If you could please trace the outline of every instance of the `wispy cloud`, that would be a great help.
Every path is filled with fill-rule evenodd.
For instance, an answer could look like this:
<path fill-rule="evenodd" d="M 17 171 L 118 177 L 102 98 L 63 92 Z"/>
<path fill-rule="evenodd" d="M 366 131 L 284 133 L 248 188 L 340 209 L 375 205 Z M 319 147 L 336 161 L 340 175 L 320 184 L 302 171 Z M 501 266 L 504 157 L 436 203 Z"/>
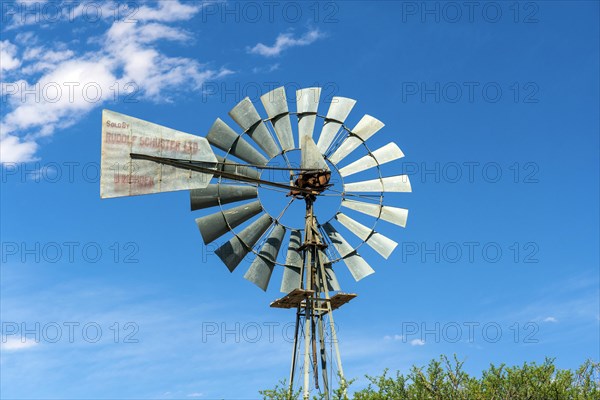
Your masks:
<path fill-rule="evenodd" d="M 384 340 L 394 340 L 396 341 L 404 339 L 405 338 L 401 335 L 396 334 L 394 335 L 388 335 L 384 336 Z"/>
<path fill-rule="evenodd" d="M 558 321 L 555 317 L 551 316 L 545 318 L 544 317 L 543 322 L 552 323 L 557 323 Z"/>
<path fill-rule="evenodd" d="M 253 73 L 268 73 L 273 72 L 279 69 L 280 65 L 279 63 L 274 63 L 276 64 L 271 64 L 266 66 L 260 67 L 254 67 L 252 70 Z"/>
<path fill-rule="evenodd" d="M 36 346 L 40 343 L 30 338 L 13 337 L 9 337 L 3 336 L 0 344 L 0 348 L 4 351 L 18 351 L 28 349 Z"/>
<path fill-rule="evenodd" d="M 383 339 L 389 341 L 393 340 L 396 341 L 400 340 L 404 343 L 405 343 L 409 340 L 408 339 L 401 335 L 388 335 L 383 337 Z M 425 341 L 421 339 L 414 339 L 409 342 L 411 346 L 421 346 L 425 345 Z"/>
<path fill-rule="evenodd" d="M 163 1 L 159 3 L 157 8 L 147 7 L 149 6 L 143 6 L 138 9 L 133 18 L 149 21 L 152 20 L 156 21 L 171 22 L 182 20 L 187 20 L 191 18 L 200 10 L 202 6 L 195 3 L 189 4 L 180 3 L 179 1 Z"/>
<path fill-rule="evenodd" d="M 82 51 L 80 46 L 70 48 L 64 43 L 38 45 L 36 35 L 29 35 L 29 43 L 16 45 L 8 41 L 2 41 L 2 71 L 10 71 L 2 76 L 2 92 L 7 95 L 7 111 L 0 122 L 0 163 L 34 161 L 39 147 L 39 138 L 52 135 L 56 130 L 71 126 L 92 110 L 115 97 L 133 94 L 136 100 L 143 99 L 158 102 L 168 102 L 172 100 L 169 92 L 197 90 L 207 80 L 220 78 L 232 72 L 224 68 L 210 68 L 191 58 L 169 56 L 158 44 L 164 41 L 187 43 L 191 38 L 191 34 L 183 29 L 165 24 L 190 18 L 200 10 L 202 6 L 183 4 L 178 1 L 159 2 L 155 7 L 142 6 L 135 15 L 136 22 L 126 21 L 114 21 L 103 33 L 89 38 L 86 50 Z M 18 54 L 22 54 L 22 59 L 18 59 Z"/>
<path fill-rule="evenodd" d="M 293 47 L 306 46 L 325 36 L 322 32 L 317 29 L 311 29 L 302 36 L 297 38 L 291 33 L 282 33 L 278 35 L 273 45 L 269 46 L 262 43 L 259 43 L 248 49 L 248 53 L 261 55 L 267 57 L 277 57 L 285 50 Z"/>

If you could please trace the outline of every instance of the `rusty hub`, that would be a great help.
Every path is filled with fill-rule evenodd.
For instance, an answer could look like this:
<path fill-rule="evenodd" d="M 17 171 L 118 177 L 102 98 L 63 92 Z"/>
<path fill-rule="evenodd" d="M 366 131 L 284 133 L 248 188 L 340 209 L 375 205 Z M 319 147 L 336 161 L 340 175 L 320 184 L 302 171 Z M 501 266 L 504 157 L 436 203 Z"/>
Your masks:
<path fill-rule="evenodd" d="M 317 172 L 305 172 L 299 175 L 297 179 L 294 182 L 294 186 L 298 187 L 298 188 L 311 190 L 315 192 L 321 193 L 330 186 L 329 182 L 331 177 L 331 171 L 319 171 Z M 297 190 L 292 190 L 289 194 L 291 196 L 300 197 L 311 196 L 314 200 L 315 196 L 313 195 L 308 195 Z"/>

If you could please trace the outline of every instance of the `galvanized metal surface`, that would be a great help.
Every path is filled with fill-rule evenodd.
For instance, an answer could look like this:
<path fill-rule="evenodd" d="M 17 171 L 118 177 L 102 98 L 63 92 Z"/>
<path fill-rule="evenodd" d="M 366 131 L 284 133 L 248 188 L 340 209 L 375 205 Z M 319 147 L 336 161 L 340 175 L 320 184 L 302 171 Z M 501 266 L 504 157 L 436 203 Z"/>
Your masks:
<path fill-rule="evenodd" d="M 333 97 L 320 135 L 317 144 L 317 146 L 322 153 L 325 153 L 331 144 L 337 133 L 356 103 L 356 100 L 343 97 Z"/>
<path fill-rule="evenodd" d="M 373 154 L 367 155 L 339 170 L 340 175 L 344 177 L 360 172 L 364 171 L 369 169 L 395 160 L 404 157 L 403 153 L 395 143 L 392 142 L 372 152 Z"/>
<path fill-rule="evenodd" d="M 406 226 L 408 211 L 407 209 L 388 206 L 382 206 L 379 204 L 369 203 L 352 200 L 344 199 L 341 204 L 342 206 L 386 221 L 402 227 Z"/>
<path fill-rule="evenodd" d="M 377 119 L 369 115 L 364 115 L 354 128 L 351 130 L 352 134 L 346 138 L 335 152 L 329 157 L 330 161 L 336 164 L 338 163 L 353 151 L 365 141 L 375 134 L 377 132 L 384 127 L 383 123 Z"/>
<path fill-rule="evenodd" d="M 327 235 L 347 266 L 355 280 L 358 281 L 375 272 L 369 265 L 335 229 L 330 223 L 325 223 L 323 227 Z"/>
<path fill-rule="evenodd" d="M 332 291 L 337 291 L 341 290 L 337 277 L 332 267 L 331 262 L 323 250 L 319 250 L 319 260 L 322 266 L 323 264 L 327 283 L 327 290 Z"/>
<path fill-rule="evenodd" d="M 257 256 L 244 276 L 244 278 L 255 284 L 266 292 L 274 268 L 276 259 L 280 249 L 286 230 L 282 225 L 278 224 L 274 226 L 274 227 L 269 236 L 263 245 Z"/>
<path fill-rule="evenodd" d="M 282 282 L 281 281 L 280 291 L 284 293 L 288 293 L 293 290 L 299 288 L 301 283 L 301 269 L 296 267 L 286 265 L 284 266 Z"/>
<path fill-rule="evenodd" d="M 252 247 L 254 247 L 260 238 L 273 222 L 272 218 L 267 214 L 263 214 L 260 218 L 255 221 L 230 240 L 216 250 L 215 252 L 232 273 L 235 269 L 248 253 Z"/>
<path fill-rule="evenodd" d="M 327 290 L 332 291 L 339 291 L 342 289 L 341 288 L 336 275 L 333 269 L 331 264 L 325 266 L 325 271 L 327 279 L 328 286 Z"/>
<path fill-rule="evenodd" d="M 253 165 L 266 165 L 268 160 L 224 122 L 219 118 L 217 118 L 206 137 L 209 142 L 216 147 L 235 156 L 236 157 Z"/>
<path fill-rule="evenodd" d="M 335 218 L 339 222 L 376 251 L 386 259 L 389 257 L 398 244 L 398 243 L 362 224 L 342 213 L 338 213 Z"/>
<path fill-rule="evenodd" d="M 146 160 L 131 160 L 130 153 L 140 153 L 152 156 L 180 158 L 189 161 L 201 161 L 215 164 L 217 160 L 207 140 L 201 137 L 189 134 L 136 118 L 108 110 L 103 110 L 102 119 L 102 138 L 100 192 L 101 198 L 108 198 L 156 193 L 207 187 L 213 174 L 188 171 Z"/>
<path fill-rule="evenodd" d="M 259 200 L 245 204 L 226 210 L 219 210 L 218 212 L 196 219 L 196 223 L 201 233 L 205 244 L 209 244 L 229 231 L 263 211 Z"/>
<path fill-rule="evenodd" d="M 280 151 L 275 141 L 266 127 L 251 100 L 247 97 L 246 97 L 230 110 L 229 114 L 231 117 L 256 144 L 268 154 L 270 158 L 275 157 Z"/>
<path fill-rule="evenodd" d="M 344 190 L 347 192 L 411 192 L 411 187 L 408 175 L 396 175 L 398 176 L 387 177 L 380 179 L 376 179 L 352 183 L 344 183 Z"/>
<path fill-rule="evenodd" d="M 203 189 L 196 189 L 190 190 L 190 202 L 192 211 L 202 209 L 219 205 L 219 198 L 221 204 L 226 204 L 239 201 L 255 198 L 259 195 L 256 187 L 245 185 L 237 185 L 211 184 Z"/>
<path fill-rule="evenodd" d="M 389 206 L 383 206 L 376 204 L 368 203 L 345 199 L 342 202 L 342 206 L 365 214 L 380 218 L 381 219 L 404 228 L 406 226 L 408 215 L 408 209 Z"/>
<path fill-rule="evenodd" d="M 301 270 L 303 263 L 302 253 L 298 250 L 301 245 L 302 239 L 301 230 L 291 230 L 287 253 L 286 260 L 283 272 L 283 276 L 280 288 L 280 291 L 284 293 L 288 293 L 295 289 L 300 288 L 301 284 Z"/>
<path fill-rule="evenodd" d="M 295 147 L 294 139 L 290 120 L 286 94 L 284 87 L 280 87 L 261 96 L 261 101 L 273 126 L 281 147 L 285 151 L 293 150 Z"/>
<path fill-rule="evenodd" d="M 321 88 L 317 87 L 296 90 L 296 98 L 298 118 L 298 130 L 300 147 L 302 145 L 302 138 L 305 136 L 313 136 L 314 127 L 318 109 Z"/>
<path fill-rule="evenodd" d="M 313 138 L 309 136 L 304 136 L 301 151 L 301 168 L 306 169 L 326 170 L 329 171 L 329 168 L 322 155 L 320 151 L 315 144 Z"/>

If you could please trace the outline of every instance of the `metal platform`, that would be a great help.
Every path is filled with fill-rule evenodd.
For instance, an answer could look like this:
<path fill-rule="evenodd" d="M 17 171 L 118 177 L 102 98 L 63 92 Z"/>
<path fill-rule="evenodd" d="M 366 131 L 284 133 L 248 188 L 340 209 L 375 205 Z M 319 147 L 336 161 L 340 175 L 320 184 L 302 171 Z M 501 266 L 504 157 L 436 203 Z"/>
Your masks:
<path fill-rule="evenodd" d="M 330 299 L 332 311 L 338 308 L 347 303 L 354 298 L 358 295 L 353 293 L 346 294 L 348 293 L 338 293 L 332 297 Z"/>
<path fill-rule="evenodd" d="M 288 309 L 297 307 L 308 298 L 312 297 L 314 293 L 314 290 L 295 289 L 284 297 L 276 300 L 271 303 L 270 307 L 275 308 L 284 308 Z M 349 302 L 349 301 L 358 296 L 357 294 L 351 293 L 337 293 L 329 299 L 331 305 L 331 309 L 334 310 Z M 328 301 L 326 298 L 313 299 L 319 303 Z"/>
<path fill-rule="evenodd" d="M 314 294 L 314 290 L 294 289 L 284 297 L 276 300 L 271 303 L 270 307 L 277 308 L 286 308 L 286 309 L 298 307 L 302 301 Z"/>

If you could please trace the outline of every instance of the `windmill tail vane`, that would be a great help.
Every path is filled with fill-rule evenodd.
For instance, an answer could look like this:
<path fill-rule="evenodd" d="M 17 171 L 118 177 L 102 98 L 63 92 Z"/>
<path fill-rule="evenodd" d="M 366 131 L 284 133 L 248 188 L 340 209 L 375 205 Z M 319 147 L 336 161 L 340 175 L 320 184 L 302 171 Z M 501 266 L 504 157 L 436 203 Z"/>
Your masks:
<path fill-rule="evenodd" d="M 260 97 L 268 118 L 263 119 L 250 99 L 245 98 L 229 111 L 229 116 L 239 128 L 240 134 L 218 117 L 204 138 L 108 110 L 102 112 L 101 198 L 122 197 L 185 190 L 190 192 L 190 210 L 212 209 L 212 213 L 195 219 L 203 241 L 207 245 L 223 237 L 227 240 L 214 252 L 232 273 L 244 259 L 254 256 L 243 277 L 266 292 L 275 268 L 283 270 L 280 290 L 285 296 L 272 302 L 270 307 L 296 310 L 296 320 L 289 381 L 290 394 L 299 386 L 306 400 L 314 390 L 330 399 L 335 380 L 343 380 L 344 376 L 333 312 L 357 295 L 342 292 L 334 266 L 340 261 L 357 282 L 375 271 L 357 251 L 364 243 L 387 260 L 398 243 L 375 230 L 379 220 L 402 227 L 406 226 L 408 210 L 384 204 L 384 193 L 412 191 L 407 175 L 383 176 L 381 165 L 403 158 L 404 154 L 393 141 L 373 151 L 365 142 L 384 127 L 384 123 L 369 115 L 364 115 L 352 129 L 344 124 L 357 101 L 342 97 L 333 97 L 325 115 L 319 114 L 321 88 L 314 87 L 296 90 L 296 111 L 290 113 L 285 88 L 280 87 Z M 316 207 L 326 199 L 334 199 L 339 203 L 337 211 L 331 218 L 321 220 Z M 261 194 L 265 191 L 282 200 L 283 207 L 277 213 L 268 208 Z M 288 212 L 295 203 L 303 204 L 301 223 L 293 225 L 288 222 Z M 289 173 L 289 180 L 272 180 L 266 172 Z M 352 233 L 355 244 L 351 244 L 339 232 L 340 227 Z M 345 159 L 359 149 L 364 155 L 350 162 Z M 318 120 L 323 120 L 316 143 L 313 134 Z M 371 178 L 360 180 L 352 179 L 354 174 L 371 174 Z"/>

